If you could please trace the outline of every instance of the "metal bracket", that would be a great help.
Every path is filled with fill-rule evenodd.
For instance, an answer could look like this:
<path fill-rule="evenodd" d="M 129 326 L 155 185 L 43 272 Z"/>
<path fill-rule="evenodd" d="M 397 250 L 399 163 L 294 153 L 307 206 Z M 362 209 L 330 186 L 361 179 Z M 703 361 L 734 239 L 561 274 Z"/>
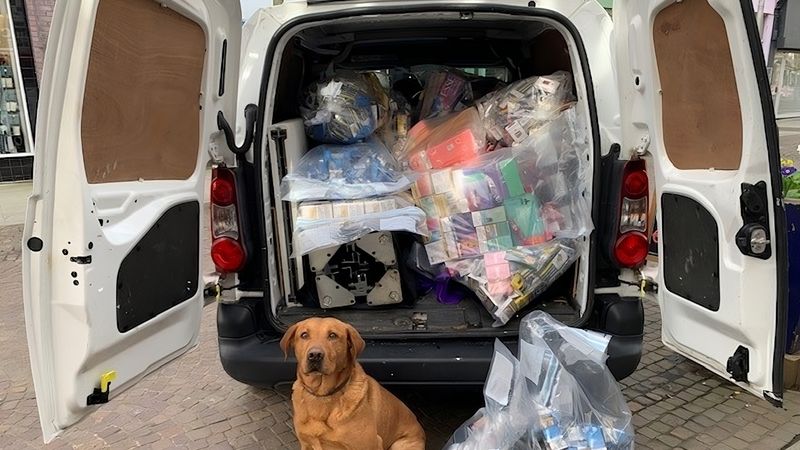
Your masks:
<path fill-rule="evenodd" d="M 367 303 L 371 306 L 387 305 L 400 303 L 403 301 L 402 290 L 400 279 L 400 275 L 397 269 L 389 269 L 378 282 L 376 286 L 367 294 Z"/>
<path fill-rule="evenodd" d="M 323 309 L 327 309 L 355 305 L 355 296 L 345 288 L 341 286 L 328 276 L 323 274 L 316 274 L 316 282 L 320 305 Z"/>

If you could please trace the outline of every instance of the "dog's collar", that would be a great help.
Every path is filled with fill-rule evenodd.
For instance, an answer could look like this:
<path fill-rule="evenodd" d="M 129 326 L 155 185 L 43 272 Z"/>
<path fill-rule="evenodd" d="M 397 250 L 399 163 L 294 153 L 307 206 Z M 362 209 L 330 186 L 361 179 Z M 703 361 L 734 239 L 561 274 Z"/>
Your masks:
<path fill-rule="evenodd" d="M 341 391 L 350 381 L 352 377 L 352 372 L 345 381 L 337 386 L 329 392 L 325 394 L 317 394 L 313 392 L 303 383 L 303 387 L 305 391 L 313 396 L 318 397 L 329 397 Z"/>

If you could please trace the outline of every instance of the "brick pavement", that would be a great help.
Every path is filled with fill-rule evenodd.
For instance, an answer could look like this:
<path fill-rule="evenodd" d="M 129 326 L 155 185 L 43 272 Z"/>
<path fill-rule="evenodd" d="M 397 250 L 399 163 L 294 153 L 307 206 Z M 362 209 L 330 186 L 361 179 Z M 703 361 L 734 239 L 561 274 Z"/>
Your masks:
<path fill-rule="evenodd" d="M 288 388 L 258 389 L 243 385 L 226 376 L 217 358 L 214 306 L 205 308 L 199 346 L 179 359 L 156 371 L 62 435 L 46 448 L 216 448 L 267 449 L 298 448 L 291 429 L 291 412 Z M 638 448 L 780 449 L 797 440 L 800 435 L 800 394 L 787 394 L 788 410 L 778 410 L 666 349 L 660 343 L 660 320 L 656 303 L 652 299 L 645 302 L 647 316 L 645 354 L 638 371 L 621 383 L 634 415 Z M 3 313 L 0 317 L 0 387 L 0 448 L 42 448 L 33 388 L 31 384 L 23 318 L 20 267 L 20 226 L 0 228 L 0 284 L 4 293 L 2 299 Z M 406 388 L 394 391 L 415 410 L 429 434 L 430 448 L 439 449 L 450 431 L 474 412 L 482 402 L 480 392 L 474 389 L 422 389 Z"/>

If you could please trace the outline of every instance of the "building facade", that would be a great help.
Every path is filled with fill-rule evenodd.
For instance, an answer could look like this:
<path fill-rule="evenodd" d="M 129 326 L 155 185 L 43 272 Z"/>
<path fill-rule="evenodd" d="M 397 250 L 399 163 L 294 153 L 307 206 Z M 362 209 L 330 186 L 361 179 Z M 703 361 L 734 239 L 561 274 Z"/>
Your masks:
<path fill-rule="evenodd" d="M 22 0 L 0 0 L 0 182 L 30 179 L 32 174 L 33 148 L 36 111 L 38 100 L 38 81 L 35 57 L 26 2 Z"/>

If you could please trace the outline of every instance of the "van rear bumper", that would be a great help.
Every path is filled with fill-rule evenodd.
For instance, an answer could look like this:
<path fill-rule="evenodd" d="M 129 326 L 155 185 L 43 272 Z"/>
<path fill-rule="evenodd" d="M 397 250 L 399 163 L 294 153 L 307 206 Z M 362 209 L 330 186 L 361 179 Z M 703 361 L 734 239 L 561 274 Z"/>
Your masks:
<path fill-rule="evenodd" d="M 369 341 L 359 360 L 367 373 L 383 383 L 390 384 L 484 384 L 493 353 L 493 339 L 488 339 L 445 340 Z M 243 383 L 263 387 L 294 381 L 296 364 L 293 355 L 286 358 L 279 346 L 279 338 L 258 333 L 236 338 L 219 337 L 220 358 L 225 371 L 233 378 Z M 608 350 L 607 364 L 617 379 L 625 378 L 634 371 L 640 360 L 642 349 L 642 335 L 630 336 L 612 336 Z M 501 340 L 513 351 L 518 348 L 517 338 Z"/>

